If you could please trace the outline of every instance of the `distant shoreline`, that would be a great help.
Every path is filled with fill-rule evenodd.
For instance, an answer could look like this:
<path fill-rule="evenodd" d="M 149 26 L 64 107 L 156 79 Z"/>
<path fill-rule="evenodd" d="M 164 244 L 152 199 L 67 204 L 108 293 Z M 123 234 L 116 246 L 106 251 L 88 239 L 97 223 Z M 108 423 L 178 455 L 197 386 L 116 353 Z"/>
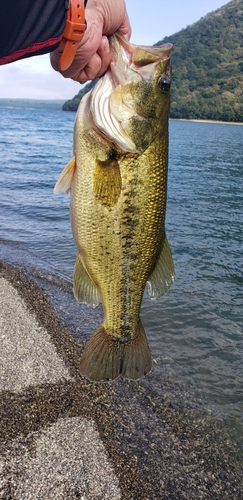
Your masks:
<path fill-rule="evenodd" d="M 26 109 L 39 110 L 43 109 L 50 110 L 56 110 L 68 112 L 68 111 L 62 109 L 62 106 L 65 102 L 61 100 L 49 100 L 33 99 L 11 98 L 0 98 L 0 108 L 17 109 Z M 169 119 L 172 121 L 180 121 L 200 123 L 224 124 L 233 125 L 243 125 L 243 122 L 232 122 L 215 120 L 199 119 L 172 118 Z M 70 112 L 76 113 L 76 111 L 70 110 Z"/>
<path fill-rule="evenodd" d="M 194 119 L 174 118 L 170 118 L 171 121 L 182 121 L 200 123 L 207 123 L 218 124 L 235 125 L 242 126 L 243 124 L 243 122 L 233 122 L 223 121 L 198 119 Z"/>
<path fill-rule="evenodd" d="M 46 109 L 47 110 L 57 110 L 62 111 L 62 108 L 64 101 L 59 99 L 57 100 L 53 99 L 53 100 L 30 99 L 14 98 L 0 98 L 0 108 L 15 109 L 23 109 L 42 110 Z"/>

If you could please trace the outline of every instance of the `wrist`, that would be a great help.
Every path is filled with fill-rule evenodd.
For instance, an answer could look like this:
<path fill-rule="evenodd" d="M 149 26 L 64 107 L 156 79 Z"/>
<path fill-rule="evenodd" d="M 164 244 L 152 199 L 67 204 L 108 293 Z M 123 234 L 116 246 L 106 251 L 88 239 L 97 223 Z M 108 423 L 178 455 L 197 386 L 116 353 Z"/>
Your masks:
<path fill-rule="evenodd" d="M 66 23 L 63 35 L 63 51 L 60 58 L 59 63 L 59 70 L 64 71 L 69 68 L 73 61 L 80 43 L 83 38 L 85 31 L 87 26 L 85 18 L 85 7 L 87 3 L 87 0 L 69 0 L 69 7 L 67 11 Z"/>

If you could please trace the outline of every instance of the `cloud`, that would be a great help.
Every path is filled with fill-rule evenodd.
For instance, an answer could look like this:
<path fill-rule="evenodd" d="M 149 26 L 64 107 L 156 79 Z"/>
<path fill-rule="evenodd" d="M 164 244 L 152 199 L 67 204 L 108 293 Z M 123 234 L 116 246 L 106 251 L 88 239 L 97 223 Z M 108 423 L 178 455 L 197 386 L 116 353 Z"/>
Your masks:
<path fill-rule="evenodd" d="M 132 37 L 132 42 L 138 44 L 151 45 L 160 40 L 166 35 L 169 35 L 198 20 L 208 12 L 216 9 L 223 5 L 228 0 L 204 0 L 204 2 L 197 0 L 170 0 L 170 2 L 164 2 L 160 0 L 152 0 L 148 8 L 148 4 L 147 0 L 140 0 L 138 8 L 137 0 L 126 0 L 127 8 L 130 18 L 133 32 Z M 33 57 L 4 66 L 0 66 L 0 97 L 48 99 L 63 99 L 64 101 L 71 98 L 79 92 L 81 85 L 69 79 L 65 79 L 58 73 L 53 70 L 49 61 L 49 55 L 43 55 L 45 56 Z"/>
<path fill-rule="evenodd" d="M 9 97 L 14 98 L 54 99 L 61 99 L 65 100 L 71 98 L 78 93 L 81 88 L 80 84 L 69 79 L 64 79 L 58 72 L 54 71 L 49 62 L 49 55 L 34 57 L 15 62 L 4 66 L 0 66 L 0 97 L 5 98 Z"/>

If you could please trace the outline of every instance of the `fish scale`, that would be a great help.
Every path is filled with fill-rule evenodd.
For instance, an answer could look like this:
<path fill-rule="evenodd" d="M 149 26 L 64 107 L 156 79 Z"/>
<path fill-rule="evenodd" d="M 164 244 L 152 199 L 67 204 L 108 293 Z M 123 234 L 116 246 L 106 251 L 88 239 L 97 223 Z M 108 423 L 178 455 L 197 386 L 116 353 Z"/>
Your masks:
<path fill-rule="evenodd" d="M 170 72 L 169 53 L 172 47 L 167 45 L 157 48 L 142 48 L 138 51 L 119 34 L 110 38 L 113 60 L 110 72 L 82 99 L 77 115 L 74 134 L 74 158 L 69 164 L 57 183 L 56 192 L 71 189 L 71 224 L 78 251 L 74 272 L 74 292 L 77 299 L 95 305 L 101 300 L 104 312 L 104 321 L 97 329 L 86 346 L 80 362 L 80 372 L 91 380 L 100 381 L 113 379 L 120 375 L 126 378 L 136 379 L 146 374 L 151 368 L 151 357 L 145 333 L 140 318 L 140 309 L 146 282 L 150 295 L 154 298 L 164 293 L 172 283 L 174 275 L 174 267 L 165 233 L 166 192 L 167 188 L 169 93 L 161 91 L 159 84 L 160 78 L 168 79 Z M 126 66 L 125 81 L 122 81 L 121 65 Z M 101 93 L 102 101 L 95 104 Z M 127 136 L 128 150 L 124 150 Z M 125 109 L 122 120 L 123 101 Z M 129 114 L 126 110 L 129 101 Z M 117 127 L 112 128 L 113 120 Z M 147 75 L 144 81 L 143 72 Z"/>

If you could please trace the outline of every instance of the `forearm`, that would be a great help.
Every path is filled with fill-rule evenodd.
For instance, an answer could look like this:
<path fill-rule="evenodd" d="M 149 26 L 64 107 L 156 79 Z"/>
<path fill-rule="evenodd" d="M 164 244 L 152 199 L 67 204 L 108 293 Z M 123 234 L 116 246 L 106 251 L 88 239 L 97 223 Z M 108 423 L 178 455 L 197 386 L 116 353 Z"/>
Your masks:
<path fill-rule="evenodd" d="M 100 76 L 108 69 L 111 58 L 109 43 L 108 39 L 115 31 L 119 30 L 129 39 L 131 32 L 130 22 L 126 10 L 125 0 L 89 0 L 85 12 L 85 18 L 87 25 L 84 35 L 77 48 L 76 54 L 72 49 L 68 55 L 68 63 L 71 57 L 70 67 L 66 65 L 67 50 L 63 55 L 61 61 L 65 58 L 65 64 L 58 64 L 66 42 L 63 36 L 66 20 L 66 11 L 68 0 L 0 0 L 0 64 L 6 64 L 24 58 L 51 52 L 51 62 L 54 69 L 61 72 L 64 77 L 73 79 L 82 83 Z M 83 21 L 82 26 L 86 27 Z"/>
<path fill-rule="evenodd" d="M 65 0 L 0 0 L 0 64 L 5 64 L 23 58 L 35 55 L 38 55 L 50 52 L 56 48 L 61 42 L 66 20 Z"/>

